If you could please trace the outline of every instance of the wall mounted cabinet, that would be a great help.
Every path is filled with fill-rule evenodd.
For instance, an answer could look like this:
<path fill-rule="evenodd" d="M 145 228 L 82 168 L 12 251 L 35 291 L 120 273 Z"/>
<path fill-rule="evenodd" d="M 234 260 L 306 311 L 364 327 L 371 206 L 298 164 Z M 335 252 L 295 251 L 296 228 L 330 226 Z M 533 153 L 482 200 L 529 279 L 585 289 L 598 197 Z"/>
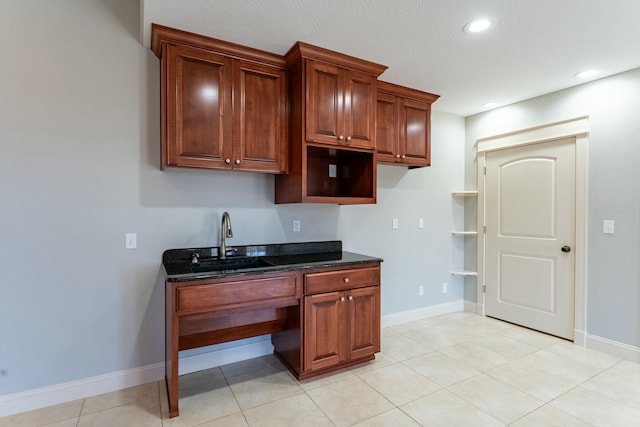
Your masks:
<path fill-rule="evenodd" d="M 322 203 L 355 204 L 376 202 L 376 173 L 375 140 L 377 77 L 385 70 L 384 66 L 299 42 L 285 55 L 288 70 L 290 114 L 289 141 L 289 175 L 276 176 L 275 203 Z"/>
<path fill-rule="evenodd" d="M 161 60 L 162 167 L 169 166 L 238 170 L 273 173 L 287 173 L 287 79 L 284 60 L 282 56 L 154 24 L 152 28 L 152 50 Z"/>
<path fill-rule="evenodd" d="M 377 93 L 376 145 L 378 162 L 418 167 L 430 166 L 431 162 L 430 150 L 431 146 L 430 129 L 431 104 L 437 100 L 440 96 L 428 93 L 378 80 Z"/>

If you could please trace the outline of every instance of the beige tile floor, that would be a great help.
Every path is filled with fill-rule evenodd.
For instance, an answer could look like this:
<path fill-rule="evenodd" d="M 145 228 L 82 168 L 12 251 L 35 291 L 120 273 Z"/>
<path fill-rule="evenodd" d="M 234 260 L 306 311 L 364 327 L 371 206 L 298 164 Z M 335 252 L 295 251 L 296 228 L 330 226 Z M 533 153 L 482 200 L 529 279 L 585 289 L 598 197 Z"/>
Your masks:
<path fill-rule="evenodd" d="M 56 426 L 61 427 L 110 426 L 200 426 L 204 427 L 289 426 L 385 426 L 640 426 L 640 365 L 577 346 L 565 341 L 506 323 L 468 313 L 455 313 L 382 329 L 382 350 L 375 361 L 347 370 L 298 383 L 273 356 L 261 357 L 183 376 L 180 380 L 180 417 L 168 419 L 164 382 L 153 383 L 0 419 L 0 426 Z"/>

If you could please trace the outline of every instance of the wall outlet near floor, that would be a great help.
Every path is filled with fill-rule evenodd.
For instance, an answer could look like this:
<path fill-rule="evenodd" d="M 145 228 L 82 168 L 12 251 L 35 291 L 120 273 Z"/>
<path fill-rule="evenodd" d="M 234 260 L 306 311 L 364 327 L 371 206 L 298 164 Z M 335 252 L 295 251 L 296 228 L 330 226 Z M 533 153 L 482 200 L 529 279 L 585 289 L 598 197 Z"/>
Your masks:
<path fill-rule="evenodd" d="M 135 233 L 126 233 L 125 236 L 125 249 L 136 249 L 137 247 L 137 234 Z"/>
<path fill-rule="evenodd" d="M 392 221 L 392 229 L 398 229 L 398 218 L 393 218 Z"/>
<path fill-rule="evenodd" d="M 445 294 L 448 292 L 448 285 L 445 281 L 442 285 L 442 293 Z"/>
<path fill-rule="evenodd" d="M 424 286 L 422 285 L 421 284 L 418 288 L 418 294 L 419 296 L 423 296 L 424 294 Z"/>
<path fill-rule="evenodd" d="M 301 221 L 299 220 L 293 220 L 293 232 L 300 232 L 301 230 Z"/>

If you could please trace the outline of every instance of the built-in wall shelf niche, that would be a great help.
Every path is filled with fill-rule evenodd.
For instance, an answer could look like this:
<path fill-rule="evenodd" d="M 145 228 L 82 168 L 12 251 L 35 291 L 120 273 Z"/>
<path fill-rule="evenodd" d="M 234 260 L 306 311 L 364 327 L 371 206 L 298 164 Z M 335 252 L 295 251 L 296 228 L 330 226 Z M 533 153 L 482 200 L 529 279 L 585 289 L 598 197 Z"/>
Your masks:
<path fill-rule="evenodd" d="M 478 197 L 478 190 L 462 190 L 460 191 L 452 191 L 452 197 Z M 452 236 L 457 237 L 477 237 L 478 233 L 477 231 L 457 230 L 452 231 Z M 455 270 L 451 272 L 452 275 L 466 277 L 477 277 L 477 271 L 461 270 Z"/>
<path fill-rule="evenodd" d="M 468 277 L 477 277 L 477 273 L 476 271 L 460 270 L 455 270 L 451 272 L 452 275 Z"/>
<path fill-rule="evenodd" d="M 452 194 L 453 196 L 464 197 L 473 197 L 478 195 L 478 191 L 476 190 L 463 190 L 461 191 L 453 191 Z"/>

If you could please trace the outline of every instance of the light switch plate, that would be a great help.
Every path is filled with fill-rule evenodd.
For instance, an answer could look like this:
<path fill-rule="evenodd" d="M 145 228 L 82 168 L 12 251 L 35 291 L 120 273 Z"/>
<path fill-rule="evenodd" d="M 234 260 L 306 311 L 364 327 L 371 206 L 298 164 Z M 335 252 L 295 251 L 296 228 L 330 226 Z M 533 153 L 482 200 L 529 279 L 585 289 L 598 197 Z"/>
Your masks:
<path fill-rule="evenodd" d="M 137 247 L 137 234 L 135 233 L 126 233 L 125 236 L 125 249 L 136 249 Z"/>
<path fill-rule="evenodd" d="M 614 234 L 614 232 L 615 224 L 613 220 L 603 220 L 603 233 L 606 234 Z"/>
<path fill-rule="evenodd" d="M 418 221 L 418 227 L 419 229 L 423 229 L 424 227 L 424 218 L 419 218 Z"/>
<path fill-rule="evenodd" d="M 392 221 L 392 229 L 398 229 L 398 218 L 393 218 Z"/>

